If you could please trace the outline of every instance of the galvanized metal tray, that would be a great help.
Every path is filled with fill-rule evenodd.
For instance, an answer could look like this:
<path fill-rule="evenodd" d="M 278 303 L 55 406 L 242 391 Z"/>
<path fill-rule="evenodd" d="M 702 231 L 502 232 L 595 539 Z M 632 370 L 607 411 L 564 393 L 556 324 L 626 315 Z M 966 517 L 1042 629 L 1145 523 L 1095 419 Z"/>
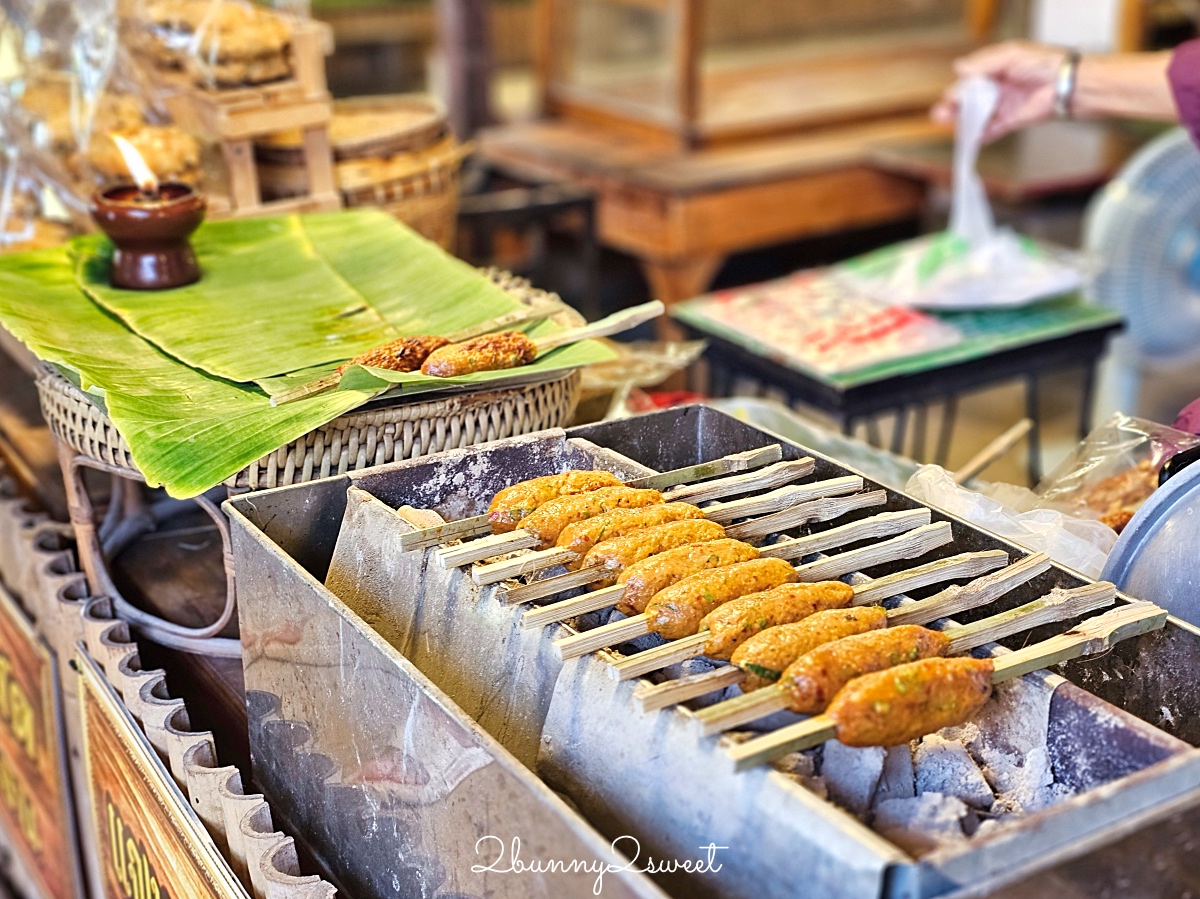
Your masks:
<path fill-rule="evenodd" d="M 480 828 L 517 827 L 523 840 L 554 848 L 567 820 L 530 768 L 570 796 L 606 837 L 636 836 L 644 854 L 687 859 L 711 841 L 724 846 L 721 871 L 660 878 L 673 895 L 769 896 L 936 896 L 958 887 L 1021 875 L 1119 835 L 1126 822 L 1147 820 L 1200 789 L 1200 754 L 1165 731 L 1195 743 L 1200 698 L 1181 688 L 1167 653 L 1193 660 L 1200 649 L 1200 633 L 1176 622 L 1105 657 L 1067 665 L 1065 675 L 1087 685 L 1113 678 L 1114 659 L 1139 672 L 1138 689 L 1106 693 L 1130 714 L 1122 714 L 1052 674 L 1051 730 L 1058 734 L 1056 764 L 1086 792 L 966 844 L 916 859 L 775 770 L 730 775 L 710 743 L 697 741 L 683 709 L 642 715 L 630 701 L 631 685 L 612 682 L 599 659 L 585 657 L 562 666 L 548 651 L 548 635 L 519 629 L 519 612 L 457 570 L 436 571 L 423 553 L 399 553 L 398 538 L 408 526 L 390 510 L 403 504 L 439 510 L 452 519 L 474 514 L 501 485 L 588 462 L 632 475 L 650 467 L 666 470 L 777 442 L 776 438 L 707 408 L 691 407 L 628 421 L 527 437 L 230 501 L 252 714 L 256 780 L 297 831 L 311 833 L 318 858 L 369 896 L 392 894 L 358 870 L 393 871 L 402 863 L 418 879 L 470 894 L 483 887 L 497 895 L 586 895 L 582 884 L 507 875 L 471 879 Z M 436 762 L 449 728 L 483 748 L 521 789 L 481 780 L 423 794 L 409 783 L 422 765 L 428 782 L 450 782 Z M 1015 558 L 1026 551 L 935 511 L 934 519 L 951 521 L 957 536 L 953 551 L 1004 548 Z M 1083 583 L 1074 573 L 1055 567 L 1002 601 L 1009 608 L 1055 587 Z M 783 440 L 784 458 L 815 457 L 817 478 L 845 475 L 848 468 Z M 404 812 L 361 796 L 363 783 L 388 777 Z M 345 824 L 365 813 L 370 841 L 355 841 Z M 886 509 L 917 508 L 915 500 L 891 491 Z M 470 825 L 452 812 L 466 804 L 483 819 Z"/>

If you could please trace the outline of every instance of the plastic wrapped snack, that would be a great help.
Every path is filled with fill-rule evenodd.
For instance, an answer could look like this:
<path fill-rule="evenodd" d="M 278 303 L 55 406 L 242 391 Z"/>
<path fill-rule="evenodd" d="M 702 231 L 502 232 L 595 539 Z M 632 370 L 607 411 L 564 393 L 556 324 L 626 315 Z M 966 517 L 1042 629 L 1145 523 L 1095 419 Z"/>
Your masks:
<path fill-rule="evenodd" d="M 1119 532 L 1157 487 L 1159 472 L 1166 461 L 1177 453 L 1200 445 L 1200 437 L 1171 427 L 1117 413 L 1110 420 L 1090 434 L 1063 463 L 1040 482 L 1035 491 L 1043 502 L 1072 508 L 1080 515 L 1098 518 Z"/>
<path fill-rule="evenodd" d="M 159 70 L 184 72 L 196 85 L 208 87 L 233 87 L 260 84 L 286 78 L 292 74 L 290 58 L 291 28 L 286 17 L 246 0 L 144 0 L 134 14 L 135 43 L 141 55 Z"/>

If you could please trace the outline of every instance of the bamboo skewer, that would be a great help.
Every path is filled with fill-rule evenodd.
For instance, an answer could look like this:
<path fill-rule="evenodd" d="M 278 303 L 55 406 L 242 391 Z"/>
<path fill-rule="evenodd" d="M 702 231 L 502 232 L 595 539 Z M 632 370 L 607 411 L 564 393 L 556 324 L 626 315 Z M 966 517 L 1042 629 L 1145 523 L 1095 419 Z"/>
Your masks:
<path fill-rule="evenodd" d="M 545 304 L 520 308 L 469 327 L 443 335 L 449 343 L 458 343 L 496 331 L 507 329 L 519 324 L 547 318 L 568 307 L 561 303 Z M 336 371 L 331 374 L 275 395 L 270 401 L 272 406 L 284 405 L 304 398 L 321 394 L 337 387 L 342 378 L 342 371 Z"/>
<path fill-rule="evenodd" d="M 772 556 L 787 559 L 796 558 L 826 549 L 864 539 L 884 537 L 916 528 L 930 521 L 930 512 L 927 508 L 883 514 L 808 537 L 782 541 L 763 550 L 761 557 Z M 522 618 L 522 626 L 527 628 L 541 626 L 563 619 L 558 615 L 565 607 L 567 611 L 565 618 L 604 608 L 619 600 L 624 591 L 622 584 L 587 595 L 527 612 Z M 696 638 L 687 638 L 647 652 L 651 653 L 673 646 L 681 647 Z M 692 652 L 680 657 L 677 662 L 701 653 Z M 672 660 L 655 667 L 674 664 Z M 640 653 L 634 658 L 640 658 L 648 653 Z"/>
<path fill-rule="evenodd" d="M 783 511 L 731 526 L 726 528 L 726 536 L 732 539 L 750 540 L 785 531 L 812 522 L 833 520 L 854 511 L 887 504 L 887 491 L 877 490 L 837 497 L 824 497 L 799 504 Z"/>
<path fill-rule="evenodd" d="M 778 463 L 748 474 L 706 482 L 703 486 L 711 496 L 736 495 L 750 490 L 776 487 L 811 473 L 815 464 L 811 458 Z M 538 546 L 540 541 L 519 529 L 508 534 L 484 537 L 461 546 L 447 547 L 437 551 L 436 557 L 446 567 L 460 567 L 502 554 Z M 472 574 L 475 584 L 488 585 L 553 566 L 576 561 L 576 554 L 556 547 L 550 547 L 516 559 L 509 559 L 476 568 Z M 734 514 L 744 506 L 717 503 L 707 508 L 704 517 L 716 520 L 715 516 Z M 754 498 L 768 506 L 789 501 L 791 495 L 779 489 Z M 844 484 L 832 484 L 829 489 L 842 490 Z M 666 496 L 667 502 L 675 502 L 674 496 Z"/>
<path fill-rule="evenodd" d="M 774 511 L 788 503 L 801 502 L 814 496 L 846 494 L 861 487 L 862 478 L 847 477 L 781 488 L 747 499 L 712 504 L 703 510 L 705 519 L 721 523 L 757 513 Z M 550 548 L 524 556 L 479 566 L 472 573 L 473 582 L 480 585 L 492 584 L 559 564 L 565 564 L 577 560 L 577 555 L 558 548 Z M 457 567 L 505 552 L 537 545 L 538 541 L 521 530 L 496 538 L 483 538 L 460 547 L 450 547 L 438 551 L 437 556 L 445 567 Z M 587 568 L 594 574 L 590 579 L 582 581 L 578 571 L 558 576 L 562 580 L 546 584 L 541 588 L 547 595 L 605 578 L 611 573 L 597 566 Z M 498 553 L 497 546 L 505 546 Z"/>
<path fill-rule="evenodd" d="M 623 620 L 555 641 L 554 645 L 564 660 L 573 658 L 627 641 L 650 633 L 649 615 L 642 613 Z M 867 564 L 872 565 L 922 555 L 953 540 L 952 530 L 947 522 L 922 527 L 868 548 L 872 550 Z M 855 557 L 843 562 L 839 574 L 846 574 L 857 569 L 865 557 L 854 551 L 830 558 Z M 827 571 L 838 571 L 838 566 L 828 566 Z M 801 572 L 811 566 L 800 566 L 796 571 Z"/>
<path fill-rule="evenodd" d="M 660 316 L 665 312 L 665 306 L 659 299 L 615 313 L 588 325 L 545 336 L 534 340 L 538 356 L 555 349 L 585 340 L 610 336 L 623 332 Z"/>
<path fill-rule="evenodd" d="M 600 609 L 619 601 L 624 588 L 620 585 L 580 597 L 561 601 L 524 613 L 522 627 L 539 627 Z M 530 602 L 590 583 L 597 577 L 589 568 L 553 578 L 548 578 L 501 590 L 500 597 L 510 602 Z M 806 520 L 831 520 L 857 510 L 886 502 L 886 491 L 874 491 L 843 497 L 823 498 L 803 504 L 795 508 L 805 510 Z M 775 531 L 774 526 L 758 524 L 778 516 L 772 515 L 726 529 L 726 536 L 736 539 L 750 539 L 755 535 L 746 531 L 757 527 L 764 536 Z M 769 548 L 784 551 L 792 541 L 782 541 Z M 595 604 L 600 597 L 609 601 L 602 604 Z"/>
<path fill-rule="evenodd" d="M 1055 589 L 1045 596 L 1012 610 L 1000 613 L 970 624 L 947 627 L 941 632 L 952 639 L 944 655 L 959 654 L 1002 638 L 1046 624 L 1067 620 L 1111 605 L 1115 602 L 1116 590 L 1111 583 L 1095 583 L 1071 590 Z M 775 684 L 706 708 L 696 714 L 696 719 L 704 735 L 711 735 L 735 728 L 776 712 L 787 710 L 789 705 L 788 688 L 782 684 Z"/>
<path fill-rule="evenodd" d="M 983 606 L 1046 570 L 1050 564 L 1049 556 L 1037 554 L 975 580 L 963 587 L 953 586 L 927 599 L 906 604 L 888 612 L 888 625 L 904 623 L 927 623 L 968 608 Z M 963 554 L 855 585 L 855 596 L 850 606 L 870 605 L 937 582 L 964 577 L 975 577 L 1005 564 L 1008 555 L 1001 550 Z M 745 674 L 735 666 L 729 665 L 712 671 L 641 688 L 634 693 L 643 711 L 653 711 L 691 700 L 741 682 Z M 629 659 L 638 659 L 646 653 L 639 653 Z"/>
<path fill-rule="evenodd" d="M 930 598 L 901 606 L 888 612 L 888 626 L 903 624 L 926 624 L 966 609 L 984 606 L 1045 570 L 1050 564 L 1050 557 L 1041 554 L 1029 557 L 990 575 L 980 578 L 963 588 L 951 587 Z M 628 680 L 702 654 L 708 638 L 707 630 L 696 635 L 638 653 L 613 663 L 610 671 L 618 681 Z M 857 590 L 852 606 L 865 605 Z M 741 682 L 741 674 L 731 682 Z M 1034 564 L 1029 564 L 1028 559 L 1035 559 Z"/>
<path fill-rule="evenodd" d="M 1168 613 L 1150 602 L 1133 602 L 1081 623 L 1065 633 L 996 658 L 991 683 L 997 684 L 1073 659 L 1105 652 L 1119 642 L 1163 628 Z M 774 760 L 789 753 L 813 747 L 837 736 L 837 724 L 826 715 L 819 715 L 779 729 L 770 734 L 727 748 L 736 771 L 742 771 Z"/>
<path fill-rule="evenodd" d="M 729 473 L 753 470 L 779 461 L 783 451 L 777 443 L 756 449 L 728 455 L 711 461 L 626 481 L 624 485 L 637 488 L 665 490 L 691 481 L 715 477 Z M 400 550 L 405 551 L 427 548 L 455 540 L 490 534 L 491 528 L 486 515 L 478 515 L 408 532 L 400 537 Z"/>

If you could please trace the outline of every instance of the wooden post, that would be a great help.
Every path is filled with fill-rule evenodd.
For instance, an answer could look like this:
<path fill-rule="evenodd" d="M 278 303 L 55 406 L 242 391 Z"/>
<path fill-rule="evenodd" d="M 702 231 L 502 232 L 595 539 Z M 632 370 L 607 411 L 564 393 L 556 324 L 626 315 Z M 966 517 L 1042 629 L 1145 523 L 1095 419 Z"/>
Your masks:
<path fill-rule="evenodd" d="M 486 0 L 438 0 L 436 7 L 440 26 L 448 117 L 452 130 L 460 140 L 466 141 L 478 130 L 492 122 L 489 97 L 492 75 L 492 63 L 490 43 L 489 12 Z"/>

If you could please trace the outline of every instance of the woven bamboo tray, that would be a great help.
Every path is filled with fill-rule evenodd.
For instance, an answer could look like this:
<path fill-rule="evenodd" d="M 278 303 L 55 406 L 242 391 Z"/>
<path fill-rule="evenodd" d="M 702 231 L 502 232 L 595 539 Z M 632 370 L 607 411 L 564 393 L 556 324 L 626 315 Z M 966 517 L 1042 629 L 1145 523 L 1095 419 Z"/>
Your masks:
<path fill-rule="evenodd" d="M 549 428 L 564 426 L 571 418 L 580 394 L 581 374 L 576 370 L 540 383 L 364 408 L 340 417 L 263 457 L 224 482 L 226 486 L 240 490 L 255 490 L 288 485 Z M 82 455 L 140 476 L 127 444 L 102 408 L 49 365 L 42 365 L 37 381 L 42 413 L 55 437 Z M 486 275 L 526 303 L 547 302 L 550 296 L 511 274 L 490 270 Z M 568 326 L 582 320 L 565 305 L 561 323 Z"/>

